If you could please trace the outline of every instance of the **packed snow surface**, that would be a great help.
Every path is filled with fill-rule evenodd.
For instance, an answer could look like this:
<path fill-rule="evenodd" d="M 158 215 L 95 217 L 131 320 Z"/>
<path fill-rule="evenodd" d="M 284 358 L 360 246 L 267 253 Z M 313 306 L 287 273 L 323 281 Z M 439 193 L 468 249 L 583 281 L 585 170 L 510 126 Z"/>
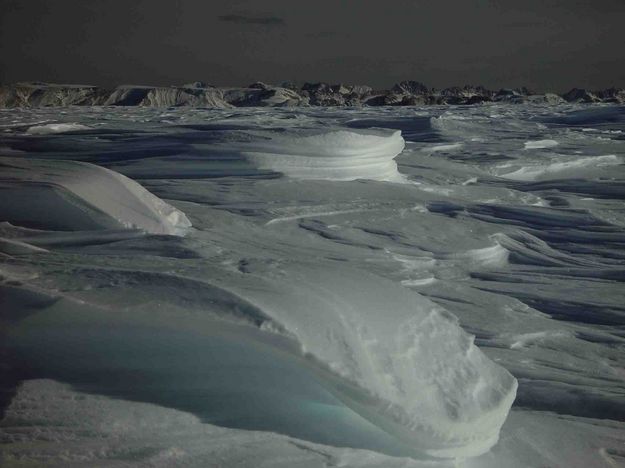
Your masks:
<path fill-rule="evenodd" d="M 90 108 L 5 110 L 0 117 L 0 464 L 62 466 L 389 467 L 482 468 L 622 466 L 625 460 L 624 258 L 625 232 L 624 107 L 615 106 L 486 105 L 477 107 L 332 109 L 222 109 Z"/>

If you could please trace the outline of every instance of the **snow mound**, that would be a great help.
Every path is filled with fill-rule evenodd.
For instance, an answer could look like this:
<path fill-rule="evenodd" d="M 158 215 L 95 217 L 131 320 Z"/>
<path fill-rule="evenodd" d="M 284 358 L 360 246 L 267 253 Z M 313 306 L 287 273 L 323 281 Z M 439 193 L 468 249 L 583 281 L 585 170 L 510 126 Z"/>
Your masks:
<path fill-rule="evenodd" d="M 616 155 L 604 155 L 600 156 L 578 157 L 567 160 L 562 160 L 553 162 L 546 164 L 540 161 L 533 165 L 529 165 L 518 169 L 515 171 L 501 175 L 508 179 L 522 181 L 532 181 L 546 179 L 554 177 L 576 176 L 587 174 L 589 170 L 607 166 L 612 166 L 622 164 L 622 158 Z"/>
<path fill-rule="evenodd" d="M 239 292 L 249 301 L 265 312 L 298 339 L 304 353 L 327 366 L 332 373 L 326 379 L 332 382 L 339 398 L 358 413 L 406 445 L 430 456 L 443 458 L 470 457 L 485 453 L 497 442 L 500 429 L 515 398 L 517 382 L 507 371 L 491 361 L 476 347 L 472 337 L 463 331 L 454 316 L 427 299 L 391 282 L 347 269 L 331 272 L 307 268 L 288 269 L 287 279 L 280 276 L 280 285 L 262 287 L 263 291 L 282 291 L 268 294 L 260 293 L 256 290 Z"/>
<path fill-rule="evenodd" d="M 84 162 L 4 158 L 0 165 L 0 220 L 9 222 L 15 225 L 47 230 L 76 231 L 106 229 L 137 229 L 156 234 L 183 235 L 191 225 L 185 214 L 152 194 L 135 182 L 116 172 Z"/>
<path fill-rule="evenodd" d="M 556 141 L 551 139 L 544 139 L 546 140 L 528 141 L 524 143 L 524 148 L 527 149 L 542 149 L 554 147 L 559 145 L 560 144 Z"/>
<path fill-rule="evenodd" d="M 340 129 L 311 134 L 306 132 L 286 135 L 274 136 L 268 140 L 260 140 L 242 149 L 242 153 L 260 168 L 280 172 L 295 179 L 317 179 L 343 181 L 362 179 L 403 182 L 403 178 L 399 173 L 394 158 L 403 151 L 405 143 L 399 130 L 371 129 L 362 130 L 356 129 L 344 130 Z"/>
<path fill-rule="evenodd" d="M 30 126 L 25 133 L 33 135 L 44 135 L 77 131 L 85 130 L 89 130 L 92 128 L 78 123 L 51 123 L 49 124 Z"/>

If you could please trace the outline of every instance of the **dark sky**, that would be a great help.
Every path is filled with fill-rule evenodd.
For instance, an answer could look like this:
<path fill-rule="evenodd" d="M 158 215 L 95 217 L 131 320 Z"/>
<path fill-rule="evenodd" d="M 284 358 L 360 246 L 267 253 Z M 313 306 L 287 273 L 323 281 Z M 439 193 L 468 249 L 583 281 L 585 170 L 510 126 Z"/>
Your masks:
<path fill-rule="evenodd" d="M 121 84 L 178 84 L 199 80 L 218 85 L 243 85 L 259 80 L 275 84 L 285 80 L 363 83 L 382 88 L 404 79 L 415 79 L 437 88 L 463 84 L 482 84 L 493 88 L 525 85 L 538 90 L 566 91 L 574 86 L 600 88 L 612 86 L 625 87 L 625 0 L 185 0 L 0 0 L 0 83 L 29 80 L 106 85 Z"/>

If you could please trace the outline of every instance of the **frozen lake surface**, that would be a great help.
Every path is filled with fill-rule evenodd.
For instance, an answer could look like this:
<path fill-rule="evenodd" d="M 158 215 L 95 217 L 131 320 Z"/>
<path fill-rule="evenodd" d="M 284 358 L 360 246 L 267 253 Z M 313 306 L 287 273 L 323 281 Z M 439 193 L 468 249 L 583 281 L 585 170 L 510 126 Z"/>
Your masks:
<path fill-rule="evenodd" d="M 57 108 L 0 110 L 0 465 L 44 466 L 399 467 L 625 467 L 625 106 L 486 105 L 471 107 L 241 109 Z"/>

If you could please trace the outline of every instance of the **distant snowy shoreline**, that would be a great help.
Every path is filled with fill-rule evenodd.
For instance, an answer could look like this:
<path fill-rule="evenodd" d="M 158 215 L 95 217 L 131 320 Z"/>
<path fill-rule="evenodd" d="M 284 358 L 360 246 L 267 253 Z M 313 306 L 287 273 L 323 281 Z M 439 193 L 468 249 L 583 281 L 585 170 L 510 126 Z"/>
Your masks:
<path fill-rule="evenodd" d="M 451 87 L 440 90 L 429 88 L 417 81 L 401 81 L 388 90 L 376 90 L 369 86 L 319 83 L 306 83 L 301 87 L 289 82 L 273 85 L 257 82 L 244 87 L 219 87 L 201 82 L 197 82 L 176 86 L 156 86 L 122 85 L 112 88 L 107 88 L 89 85 L 59 84 L 36 82 L 25 82 L 0 86 L 0 108 L 31 107 L 102 106 L 187 107 L 224 108 L 243 107 L 306 107 L 310 106 L 329 107 L 442 105 L 471 105 L 491 102 L 516 104 L 529 103 L 553 105 L 565 103 L 608 103 L 623 104 L 625 100 L 625 89 L 615 88 L 594 91 L 575 88 L 561 95 L 553 93 L 536 94 L 524 87 L 511 89 L 490 90 L 480 86 Z"/>

